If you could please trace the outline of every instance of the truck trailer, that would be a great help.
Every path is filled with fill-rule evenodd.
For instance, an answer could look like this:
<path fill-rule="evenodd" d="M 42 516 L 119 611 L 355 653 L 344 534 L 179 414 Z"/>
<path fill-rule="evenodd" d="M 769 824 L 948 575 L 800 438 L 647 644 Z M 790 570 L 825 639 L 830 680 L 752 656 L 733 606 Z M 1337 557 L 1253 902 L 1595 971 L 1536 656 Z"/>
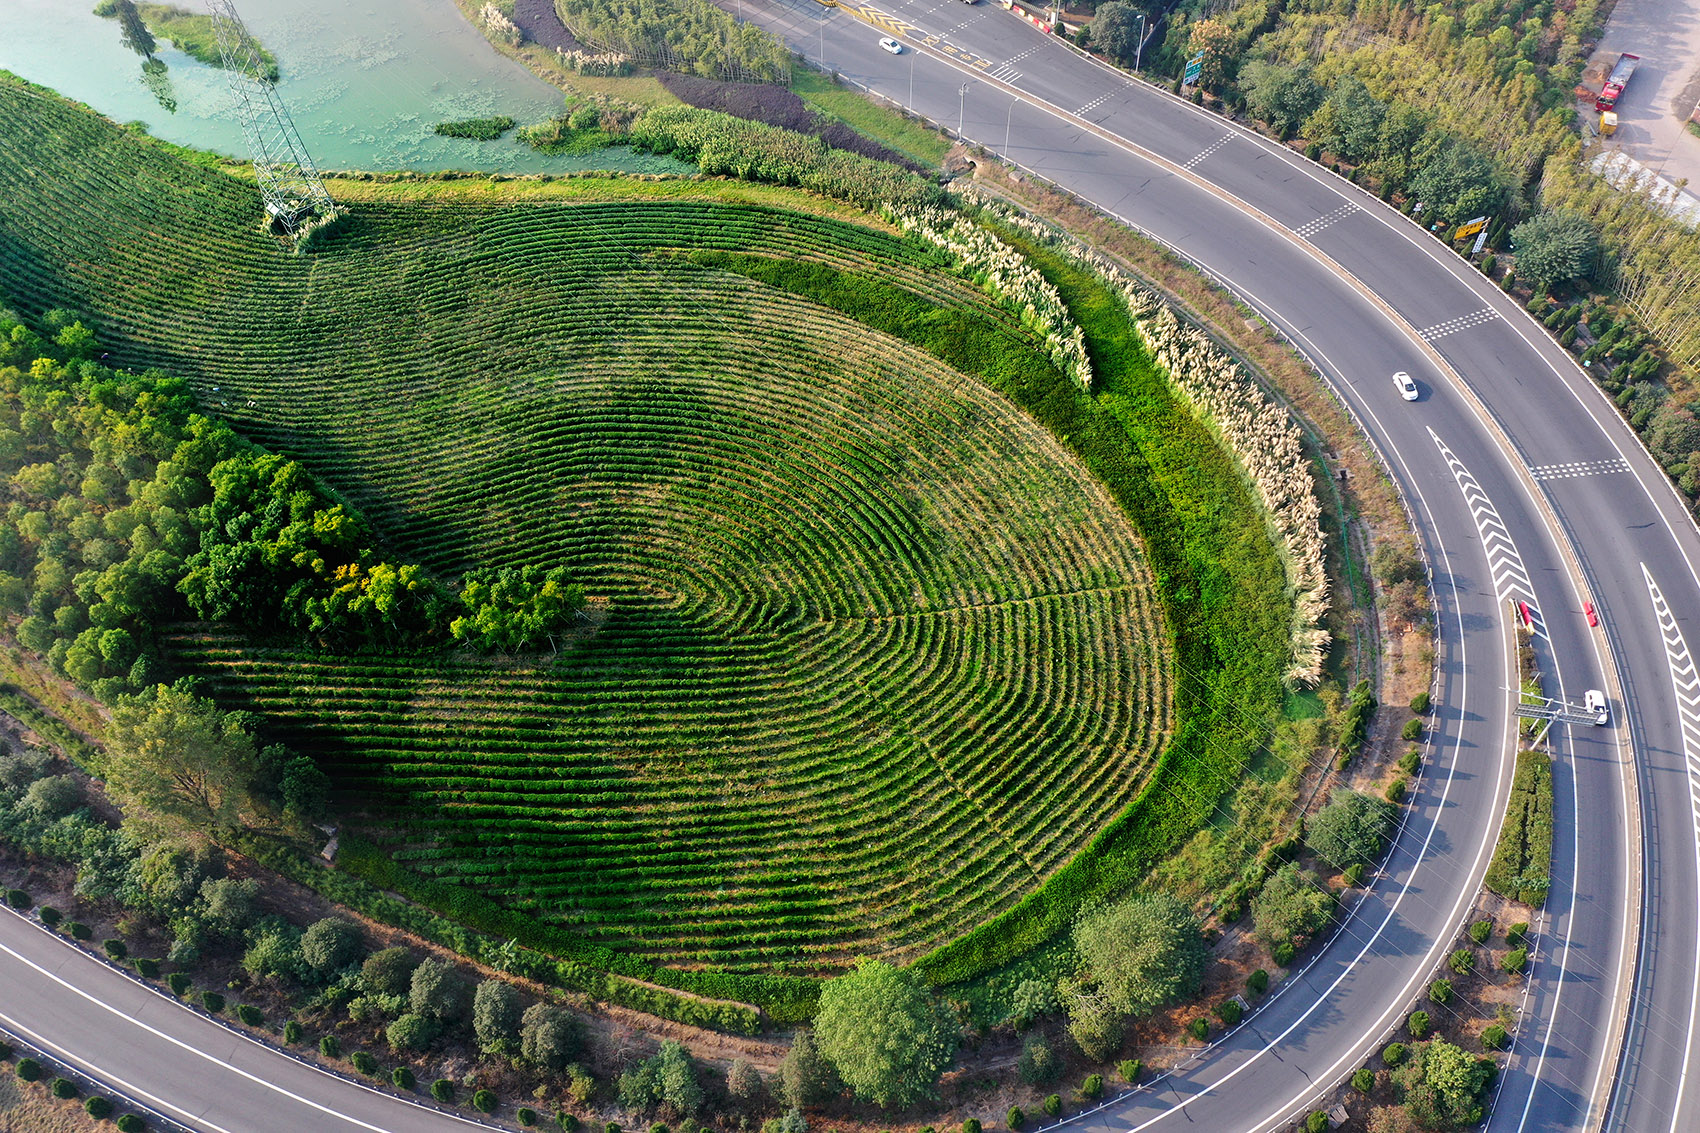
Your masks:
<path fill-rule="evenodd" d="M 1640 58 L 1637 54 L 1625 53 L 1620 56 L 1606 79 L 1602 90 L 1595 100 L 1595 109 L 1602 112 L 1612 110 L 1639 63 Z"/>

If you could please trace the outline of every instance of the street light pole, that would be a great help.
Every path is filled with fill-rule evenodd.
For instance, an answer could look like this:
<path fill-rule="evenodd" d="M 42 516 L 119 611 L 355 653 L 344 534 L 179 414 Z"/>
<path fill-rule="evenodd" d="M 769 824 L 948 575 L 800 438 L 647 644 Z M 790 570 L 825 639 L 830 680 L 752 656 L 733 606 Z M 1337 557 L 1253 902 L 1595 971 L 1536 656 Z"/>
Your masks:
<path fill-rule="evenodd" d="M 1008 113 L 1006 115 L 1006 136 L 1005 145 L 1003 151 L 1005 157 L 1007 158 L 1009 154 L 1010 142 L 1010 134 L 1013 111 L 1018 99 L 1012 97 Z"/>
<path fill-rule="evenodd" d="M 911 58 L 910 62 L 909 77 L 909 97 L 907 105 L 911 111 L 914 107 L 914 75 L 915 61 L 918 53 L 911 48 L 910 54 Z"/>
<path fill-rule="evenodd" d="M 960 101 L 959 110 L 959 122 L 958 135 L 959 141 L 965 140 L 963 134 L 965 119 L 965 100 L 966 94 L 969 89 L 969 83 L 965 82 L 960 85 L 959 90 Z"/>
<path fill-rule="evenodd" d="M 1137 75 L 1140 71 L 1140 64 L 1142 56 L 1143 45 L 1145 38 L 1146 14 L 1143 12 L 1139 12 L 1140 26 L 1140 37 L 1136 46 L 1136 62 L 1135 71 Z"/>
<path fill-rule="evenodd" d="M 825 19 L 823 16 L 820 26 L 820 62 L 824 67 L 824 39 Z"/>

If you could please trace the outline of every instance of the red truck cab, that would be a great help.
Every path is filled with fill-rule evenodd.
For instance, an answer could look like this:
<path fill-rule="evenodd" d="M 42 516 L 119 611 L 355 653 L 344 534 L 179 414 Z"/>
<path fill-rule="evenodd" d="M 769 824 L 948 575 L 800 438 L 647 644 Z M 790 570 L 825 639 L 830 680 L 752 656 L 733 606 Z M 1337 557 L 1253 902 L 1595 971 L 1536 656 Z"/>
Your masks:
<path fill-rule="evenodd" d="M 1623 53 L 1620 57 L 1605 81 L 1602 91 L 1595 100 L 1595 111 L 1612 111 L 1641 59 L 1637 54 Z"/>

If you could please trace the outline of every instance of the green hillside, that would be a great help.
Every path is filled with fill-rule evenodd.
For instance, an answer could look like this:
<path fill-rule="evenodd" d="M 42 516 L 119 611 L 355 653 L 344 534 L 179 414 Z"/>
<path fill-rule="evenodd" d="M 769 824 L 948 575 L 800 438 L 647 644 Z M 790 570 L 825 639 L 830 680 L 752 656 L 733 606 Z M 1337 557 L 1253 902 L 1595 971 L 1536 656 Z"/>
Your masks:
<path fill-rule="evenodd" d="M 320 759 L 340 788 L 348 829 L 418 873 L 479 891 L 594 942 L 670 965 L 742 971 L 825 972 L 864 952 L 911 960 L 1005 914 L 992 957 L 1051 931 L 1083 896 L 1133 878 L 1198 827 L 1257 742 L 1285 655 L 1281 570 L 1243 484 L 1204 428 L 1174 406 L 1108 305 L 1081 321 L 1122 338 L 1095 344 L 1108 393 L 1101 404 L 1070 386 L 1014 321 L 925 250 L 876 226 L 739 201 L 735 186 L 704 184 L 663 197 L 638 184 L 522 201 L 361 199 L 345 229 L 301 255 L 261 230 L 254 190 L 11 79 L 0 86 L 0 302 L 31 319 L 56 306 L 87 313 L 113 363 L 187 376 L 205 404 L 255 441 L 300 459 L 365 516 L 392 552 L 451 581 L 470 566 L 565 565 L 591 597 L 584 625 L 551 656 L 335 654 L 311 642 L 247 639 L 231 628 L 183 624 L 172 636 L 176 661 L 229 705 L 261 711 L 266 733 Z M 991 961 L 954 956 L 946 974 L 972 973 Z"/>

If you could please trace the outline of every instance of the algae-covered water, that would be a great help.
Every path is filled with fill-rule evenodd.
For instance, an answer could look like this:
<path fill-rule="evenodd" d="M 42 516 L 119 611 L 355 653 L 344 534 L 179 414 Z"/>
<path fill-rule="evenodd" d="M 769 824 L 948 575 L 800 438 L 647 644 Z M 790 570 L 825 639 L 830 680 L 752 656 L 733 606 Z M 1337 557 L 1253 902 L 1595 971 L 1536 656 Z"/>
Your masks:
<path fill-rule="evenodd" d="M 518 172 L 553 172 L 609 168 L 633 171 L 680 171 L 689 168 L 674 160 L 617 148 L 576 155 L 545 155 L 509 138 L 488 143 L 437 136 L 432 127 L 442 121 L 507 114 L 522 124 L 550 118 L 563 110 L 563 94 L 492 48 L 449 0 L 240 0 L 237 7 L 249 29 L 279 60 L 281 77 L 277 88 L 315 162 L 323 169 L 459 169 Z M 243 157 L 249 156 L 225 72 L 202 64 L 161 40 L 158 57 L 169 67 L 162 77 L 144 74 L 142 60 L 122 43 L 118 21 L 93 16 L 94 0 L 0 0 L 0 67 L 82 102 L 120 122 L 143 121 L 152 134 L 168 141 Z M 199 0 L 176 0 L 180 7 L 200 9 Z"/>

